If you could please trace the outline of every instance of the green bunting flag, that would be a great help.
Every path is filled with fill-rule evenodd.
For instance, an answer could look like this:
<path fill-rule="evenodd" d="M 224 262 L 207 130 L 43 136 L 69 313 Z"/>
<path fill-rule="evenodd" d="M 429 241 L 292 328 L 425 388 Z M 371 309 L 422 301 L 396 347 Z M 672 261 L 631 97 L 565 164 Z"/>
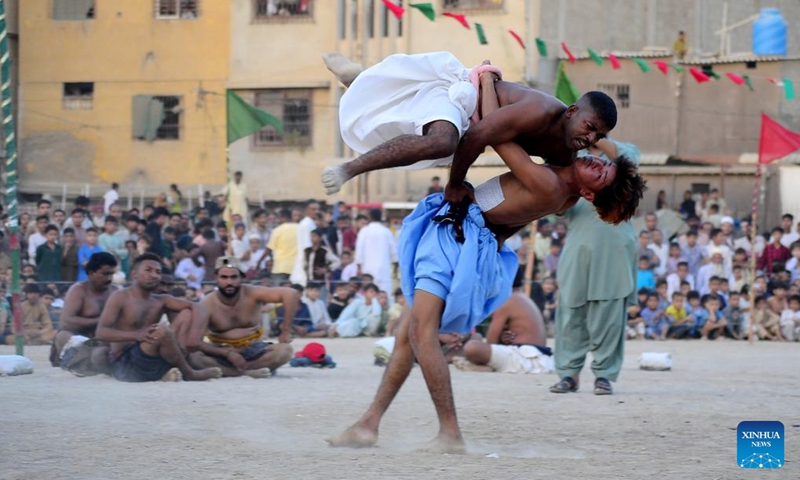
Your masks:
<path fill-rule="evenodd" d="M 595 62 L 596 63 L 601 66 L 603 65 L 603 60 L 593 49 L 589 48 L 587 50 L 590 56 Z"/>
<path fill-rule="evenodd" d="M 538 51 L 540 56 L 543 57 L 547 57 L 547 47 L 546 42 L 542 39 L 536 36 L 535 40 Z"/>
<path fill-rule="evenodd" d="M 435 12 L 432 3 L 410 3 L 409 6 L 417 9 L 431 21 L 435 21 Z"/>
<path fill-rule="evenodd" d="M 571 105 L 575 103 L 581 95 L 567 75 L 564 62 L 560 62 L 554 92 L 554 96 L 563 102 L 567 105 Z"/>
<path fill-rule="evenodd" d="M 783 80 L 786 100 L 795 100 L 795 93 L 791 79 L 787 78 L 784 78 Z"/>
<path fill-rule="evenodd" d="M 229 145 L 239 139 L 250 135 L 256 132 L 265 126 L 270 125 L 283 134 L 283 124 L 281 120 L 270 114 L 252 106 L 247 103 L 232 90 L 227 90 L 227 143 Z"/>
<path fill-rule="evenodd" d="M 645 73 L 650 71 L 650 66 L 643 60 L 639 58 L 630 58 L 638 65 L 642 72 L 646 72 Z"/>
<path fill-rule="evenodd" d="M 703 72 L 705 73 L 711 77 L 717 80 L 721 79 L 720 75 L 712 70 L 708 70 L 710 71 Z"/>
<path fill-rule="evenodd" d="M 488 41 L 485 35 L 484 30 L 482 24 L 478 23 L 474 23 L 475 26 L 479 42 L 482 46 L 488 44 Z"/>
<path fill-rule="evenodd" d="M 751 80 L 749 76 L 746 75 L 742 77 L 745 79 L 746 84 L 751 92 L 754 91 L 754 88 Z"/>
<path fill-rule="evenodd" d="M 682 73 L 684 72 L 684 68 L 674 63 L 672 63 L 668 65 L 678 73 Z"/>

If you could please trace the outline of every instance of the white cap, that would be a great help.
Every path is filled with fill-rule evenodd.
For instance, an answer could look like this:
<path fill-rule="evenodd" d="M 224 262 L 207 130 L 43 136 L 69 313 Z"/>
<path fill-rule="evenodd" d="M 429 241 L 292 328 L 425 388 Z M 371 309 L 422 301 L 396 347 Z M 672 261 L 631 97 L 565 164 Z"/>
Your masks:
<path fill-rule="evenodd" d="M 729 216 L 726 216 L 721 218 L 720 223 L 729 223 L 733 225 L 734 223 L 734 222 L 733 218 Z"/>

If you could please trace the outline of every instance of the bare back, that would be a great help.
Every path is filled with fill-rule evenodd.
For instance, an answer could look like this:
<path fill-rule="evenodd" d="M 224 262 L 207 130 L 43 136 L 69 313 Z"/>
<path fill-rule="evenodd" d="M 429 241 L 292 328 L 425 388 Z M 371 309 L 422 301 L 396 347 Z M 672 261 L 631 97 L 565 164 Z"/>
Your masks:
<path fill-rule="evenodd" d="M 507 329 L 514 333 L 514 344 L 525 345 L 546 345 L 547 340 L 545 327 L 542 315 L 537 306 L 526 296 L 521 292 L 515 292 L 496 314 L 492 319 L 493 324 L 495 321 L 504 322 L 503 329 Z"/>
<path fill-rule="evenodd" d="M 222 338 L 237 339 L 245 337 L 258 331 L 262 324 L 261 313 L 262 302 L 256 299 L 251 286 L 242 285 L 238 299 L 232 306 L 221 302 L 222 294 L 216 290 L 202 299 L 201 304 L 209 311 L 209 319 L 208 328 L 213 334 Z"/>

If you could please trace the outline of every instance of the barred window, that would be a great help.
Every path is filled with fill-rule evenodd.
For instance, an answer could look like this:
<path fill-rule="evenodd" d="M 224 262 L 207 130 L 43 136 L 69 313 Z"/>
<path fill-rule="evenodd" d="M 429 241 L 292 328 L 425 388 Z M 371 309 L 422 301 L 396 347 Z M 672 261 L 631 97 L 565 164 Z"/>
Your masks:
<path fill-rule="evenodd" d="M 157 140 L 180 140 L 181 120 L 183 109 L 181 96 L 165 96 L 137 95 L 133 97 L 132 114 L 133 138 L 150 142 Z"/>
<path fill-rule="evenodd" d="M 598 90 L 602 91 L 607 94 L 615 100 L 619 108 L 629 108 L 630 102 L 630 89 L 629 84 L 598 84 Z"/>
<path fill-rule="evenodd" d="M 486 9 L 486 10 L 499 9 L 503 9 L 503 0 L 443 0 L 443 8 L 455 10 L 460 9 L 466 10 L 469 9 L 475 10 Z"/>
<path fill-rule="evenodd" d="M 75 83 L 63 83 L 63 110 L 91 110 L 93 107 L 93 101 L 94 83 L 88 82 L 79 82 Z"/>
<path fill-rule="evenodd" d="M 277 20 L 303 18 L 311 18 L 312 12 L 313 0 L 254 0 L 254 17 L 258 20 Z"/>
<path fill-rule="evenodd" d="M 156 18 L 161 19 L 194 19 L 198 17 L 199 11 L 198 6 L 199 0 L 156 0 Z"/>
<path fill-rule="evenodd" d="M 255 95 L 255 106 L 260 109 L 277 117 L 282 120 L 284 129 L 283 135 L 272 126 L 266 126 L 254 134 L 254 147 L 286 146 L 308 146 L 312 144 L 311 132 L 312 128 L 311 120 L 312 120 L 311 108 L 312 90 L 308 89 L 288 89 L 286 90 L 265 90 L 257 91 Z"/>
<path fill-rule="evenodd" d="M 53 5 L 52 18 L 55 20 L 86 20 L 95 18 L 95 0 L 53 0 Z"/>

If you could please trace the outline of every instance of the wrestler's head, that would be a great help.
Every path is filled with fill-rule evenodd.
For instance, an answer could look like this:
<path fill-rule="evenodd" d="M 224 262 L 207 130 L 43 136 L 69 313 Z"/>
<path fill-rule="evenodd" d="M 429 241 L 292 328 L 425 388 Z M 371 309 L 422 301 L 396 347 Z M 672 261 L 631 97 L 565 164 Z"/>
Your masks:
<path fill-rule="evenodd" d="M 85 266 L 86 271 L 88 276 L 88 280 L 92 287 L 97 290 L 105 290 L 111 285 L 114 273 L 118 264 L 116 257 L 112 254 L 107 252 L 98 252 L 91 255 Z"/>
<path fill-rule="evenodd" d="M 148 292 L 153 292 L 159 288 L 161 284 L 162 269 L 161 258 L 159 255 L 147 252 L 135 258 L 132 267 L 132 271 L 134 274 L 134 283 L 140 288 Z"/>
<path fill-rule="evenodd" d="M 225 256 L 218 259 L 215 266 L 216 270 L 217 289 L 220 294 L 228 298 L 233 298 L 237 296 L 240 291 L 243 277 L 242 267 L 240 261 L 236 258 L 232 256 Z"/>
<path fill-rule="evenodd" d="M 617 111 L 613 100 L 603 92 L 591 91 L 582 96 L 576 103 L 568 107 L 564 114 L 566 119 L 564 126 L 564 135 L 567 148 L 571 150 L 576 151 L 590 147 L 603 138 L 617 125 Z"/>
<path fill-rule="evenodd" d="M 611 162 L 594 157 L 581 157 L 575 162 L 576 180 L 581 187 L 580 192 L 583 197 L 594 204 L 599 216 L 607 223 L 616 224 L 626 221 L 633 217 L 646 188 L 646 181 L 639 175 L 637 166 L 625 157 L 618 157 L 615 161 Z"/>

